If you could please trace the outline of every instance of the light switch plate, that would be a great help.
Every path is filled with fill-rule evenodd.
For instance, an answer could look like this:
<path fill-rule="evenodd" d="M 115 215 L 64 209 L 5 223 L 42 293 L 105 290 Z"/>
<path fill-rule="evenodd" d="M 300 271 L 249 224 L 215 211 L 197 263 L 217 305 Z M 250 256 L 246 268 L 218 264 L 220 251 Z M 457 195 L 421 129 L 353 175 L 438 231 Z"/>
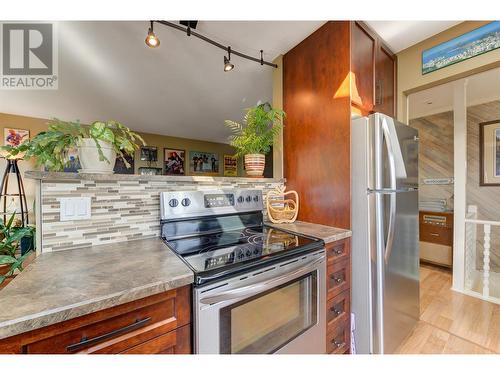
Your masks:
<path fill-rule="evenodd" d="M 72 197 L 70 198 L 60 198 L 60 221 L 87 220 L 91 218 L 91 197 Z"/>

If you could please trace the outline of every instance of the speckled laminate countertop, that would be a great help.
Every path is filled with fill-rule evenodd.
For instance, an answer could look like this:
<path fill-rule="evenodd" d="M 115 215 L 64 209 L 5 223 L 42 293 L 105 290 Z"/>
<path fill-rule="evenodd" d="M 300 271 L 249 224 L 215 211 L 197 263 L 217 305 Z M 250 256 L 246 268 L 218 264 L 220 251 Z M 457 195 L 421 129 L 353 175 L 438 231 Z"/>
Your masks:
<path fill-rule="evenodd" d="M 321 239 L 326 243 L 334 242 L 346 238 L 351 237 L 352 233 L 350 230 L 332 227 L 319 224 L 310 223 L 308 222 L 297 221 L 290 224 L 276 224 L 269 222 L 265 223 L 268 225 L 280 229 L 299 234 L 302 234 Z"/>
<path fill-rule="evenodd" d="M 48 253 L 39 256 L 18 276 L 0 292 L 0 339 L 18 334 L 135 300 L 193 283 L 194 277 L 192 271 L 158 238 L 77 249 Z"/>

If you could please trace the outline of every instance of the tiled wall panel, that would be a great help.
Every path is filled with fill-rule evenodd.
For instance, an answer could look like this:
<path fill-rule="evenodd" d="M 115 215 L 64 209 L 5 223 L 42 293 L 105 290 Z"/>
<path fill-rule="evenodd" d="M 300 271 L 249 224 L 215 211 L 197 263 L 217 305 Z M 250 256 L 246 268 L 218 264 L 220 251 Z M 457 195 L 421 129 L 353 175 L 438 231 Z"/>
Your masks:
<path fill-rule="evenodd" d="M 125 241 L 159 236 L 160 230 L 160 209 L 159 192 L 164 191 L 187 190 L 210 190 L 224 188 L 253 188 L 262 189 L 264 193 L 282 184 L 278 182 L 253 182 L 233 180 L 209 181 L 104 181 L 83 180 L 79 181 L 63 181 L 59 182 L 41 181 L 41 213 L 42 228 L 41 239 L 42 243 L 41 252 L 57 251 Z M 91 220 L 60 222 L 59 214 L 60 208 L 59 197 L 78 197 L 85 196 L 91 197 Z"/>

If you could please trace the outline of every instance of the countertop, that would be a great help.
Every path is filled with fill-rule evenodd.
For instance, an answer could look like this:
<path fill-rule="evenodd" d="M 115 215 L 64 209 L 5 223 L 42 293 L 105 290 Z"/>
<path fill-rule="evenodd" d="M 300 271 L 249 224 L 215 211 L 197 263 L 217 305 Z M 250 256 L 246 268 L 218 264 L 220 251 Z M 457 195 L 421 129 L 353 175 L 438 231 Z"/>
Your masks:
<path fill-rule="evenodd" d="M 332 227 L 323 225 L 300 221 L 295 222 L 290 224 L 276 224 L 269 222 L 265 224 L 280 229 L 291 232 L 302 234 L 321 239 L 326 243 L 334 242 L 346 238 L 351 237 L 352 233 L 350 230 Z"/>
<path fill-rule="evenodd" d="M 263 178 L 239 177 L 200 176 L 177 176 L 155 175 L 121 174 L 101 174 L 81 173 L 59 172 L 31 171 L 27 171 L 23 174 L 25 178 L 51 182 L 80 181 L 80 180 L 103 181 L 146 181 L 169 182 L 230 182 L 267 183 L 283 183 L 285 179 Z"/>
<path fill-rule="evenodd" d="M 0 292 L 0 339 L 15 335 L 101 310 L 193 283 L 194 276 L 191 270 L 158 238 L 154 238 L 57 252 L 45 253 L 37 257 L 28 267 Z M 292 224 L 265 224 L 287 231 L 319 238 L 328 243 L 343 239 L 351 236 L 351 231 L 312 223 L 298 221 Z"/>
<path fill-rule="evenodd" d="M 155 238 L 55 252 L 41 254 L 28 267 L 0 292 L 0 339 L 77 317 L 193 283 L 194 277 L 192 272 L 159 238 Z"/>

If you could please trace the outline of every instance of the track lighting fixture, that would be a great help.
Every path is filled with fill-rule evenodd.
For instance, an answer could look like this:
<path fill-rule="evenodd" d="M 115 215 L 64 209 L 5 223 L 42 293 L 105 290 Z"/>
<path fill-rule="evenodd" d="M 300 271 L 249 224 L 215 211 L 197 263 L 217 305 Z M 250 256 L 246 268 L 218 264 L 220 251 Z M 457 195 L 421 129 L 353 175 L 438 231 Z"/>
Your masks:
<path fill-rule="evenodd" d="M 234 67 L 234 63 L 233 65 L 230 61 L 231 57 L 231 47 L 229 46 L 227 50 L 228 52 L 228 57 L 224 56 L 224 71 L 226 72 L 231 71 Z"/>
<path fill-rule="evenodd" d="M 169 21 L 155 20 L 157 21 L 150 21 L 150 26 L 145 42 L 149 47 L 154 48 L 159 46 L 160 42 L 153 30 L 153 23 L 156 23 L 176 29 L 183 32 L 188 36 L 193 36 L 223 50 L 227 50 L 229 56 L 224 56 L 224 71 L 229 71 L 234 69 L 234 64 L 231 63 L 231 53 L 245 59 L 269 66 L 276 68 L 278 67 L 278 65 L 263 59 L 263 51 L 260 49 L 260 59 L 243 53 L 231 50 L 231 47 L 227 47 L 218 42 L 211 39 L 195 31 L 198 21 L 180 21 L 180 25 Z"/>
<path fill-rule="evenodd" d="M 148 33 L 146 38 L 145 41 L 146 45 L 151 48 L 155 48 L 159 46 L 160 45 L 160 41 L 158 37 L 155 34 L 153 28 L 153 21 L 150 21 L 150 28 L 148 29 Z"/>

